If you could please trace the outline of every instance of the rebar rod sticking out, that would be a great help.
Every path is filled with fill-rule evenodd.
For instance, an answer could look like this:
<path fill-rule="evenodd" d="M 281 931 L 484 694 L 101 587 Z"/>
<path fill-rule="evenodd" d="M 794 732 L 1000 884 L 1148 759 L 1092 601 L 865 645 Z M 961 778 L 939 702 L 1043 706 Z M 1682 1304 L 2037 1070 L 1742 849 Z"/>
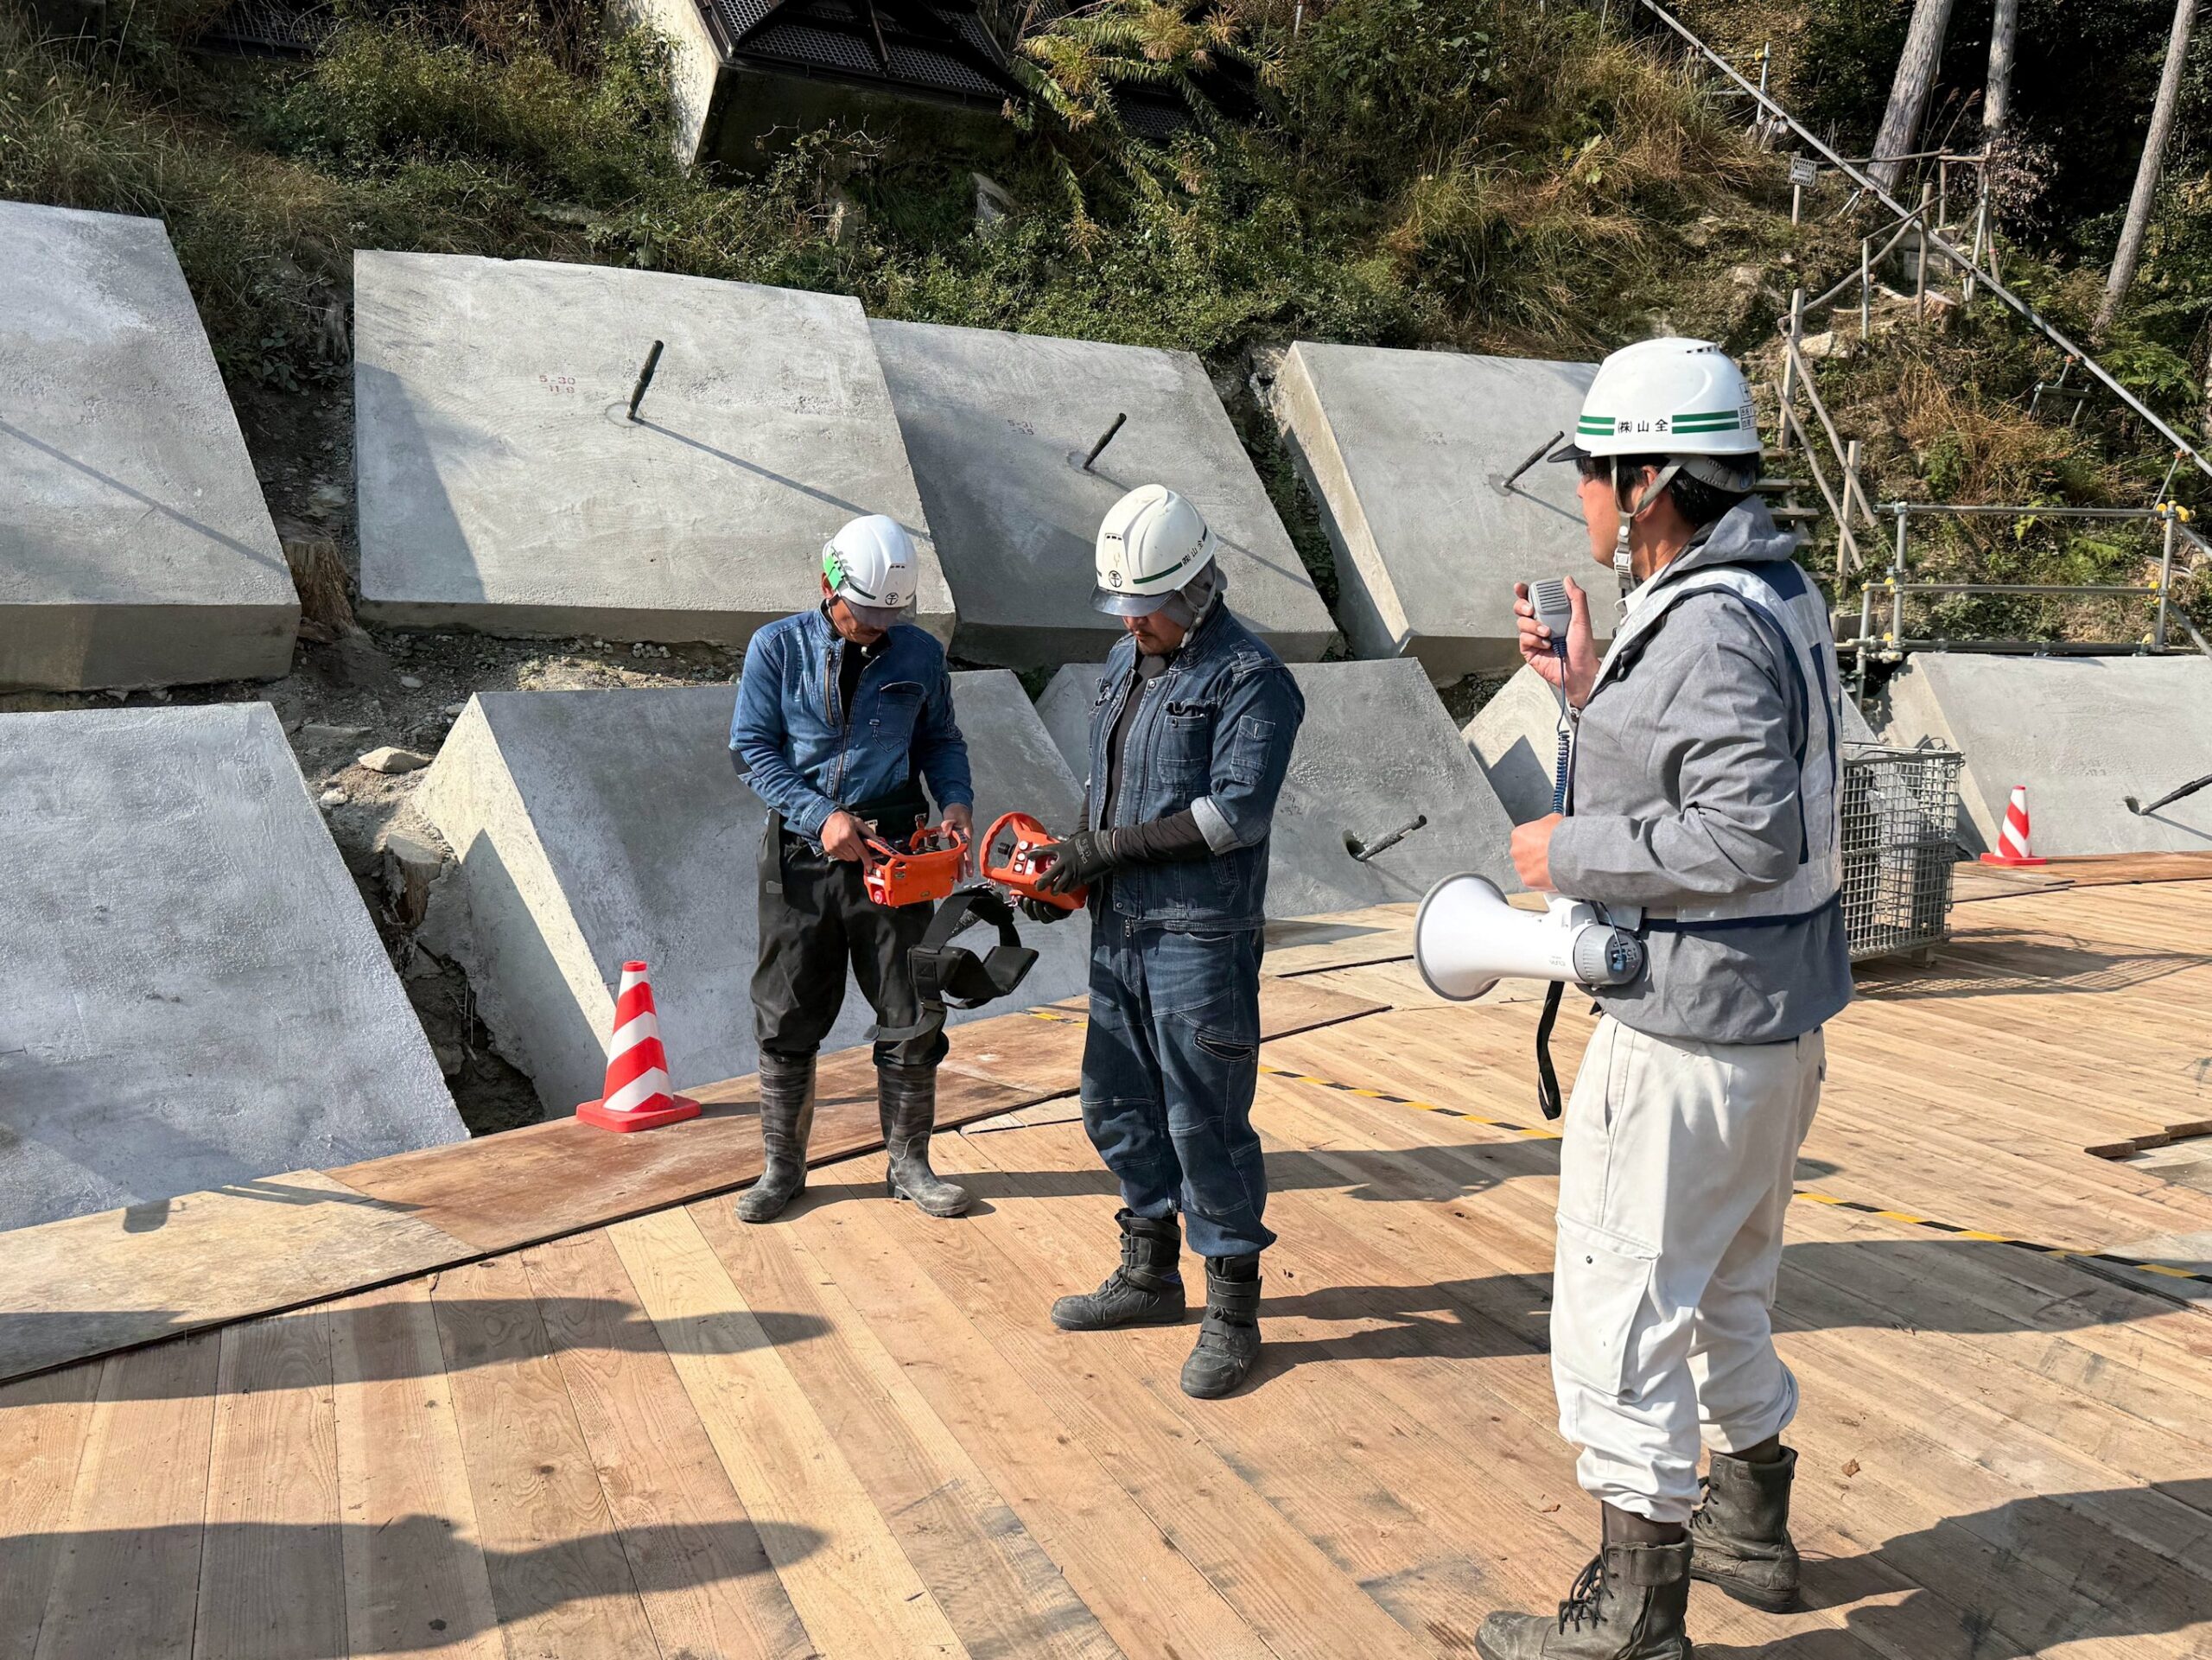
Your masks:
<path fill-rule="evenodd" d="M 657 338 L 652 344 L 631 395 L 627 408 L 627 419 L 637 422 L 639 405 L 652 380 L 664 348 L 664 342 Z"/>
<path fill-rule="evenodd" d="M 1126 411 L 1116 414 L 1109 426 L 1090 448 L 1081 463 L 1081 470 L 1090 472 L 1094 462 L 1117 435 L 1128 420 Z"/>
<path fill-rule="evenodd" d="M 1509 475 L 1497 487 L 1501 493 L 1510 493 L 1519 480 L 1541 461 L 1566 435 L 1562 429 L 1543 442 Z"/>
<path fill-rule="evenodd" d="M 1363 844 L 1359 838 L 1349 832 L 1345 833 L 1344 840 L 1347 852 L 1357 862 L 1366 862 L 1394 846 L 1415 831 L 1426 827 L 1428 822 L 1424 813 L 1370 844 Z"/>

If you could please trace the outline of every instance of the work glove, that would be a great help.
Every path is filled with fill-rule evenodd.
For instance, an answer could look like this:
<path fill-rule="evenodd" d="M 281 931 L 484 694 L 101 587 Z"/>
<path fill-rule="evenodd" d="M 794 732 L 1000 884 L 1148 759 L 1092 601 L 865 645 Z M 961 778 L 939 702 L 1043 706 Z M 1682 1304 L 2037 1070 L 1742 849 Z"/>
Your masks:
<path fill-rule="evenodd" d="M 1090 886 L 1121 862 L 1116 855 L 1111 831 L 1080 830 L 1039 851 L 1052 855 L 1052 866 L 1038 884 L 1046 892 L 1068 894 Z"/>
<path fill-rule="evenodd" d="M 1048 925 L 1065 919 L 1075 913 L 1040 899 L 1024 896 L 1017 900 L 1018 907 L 1023 915 L 1038 923 Z"/>

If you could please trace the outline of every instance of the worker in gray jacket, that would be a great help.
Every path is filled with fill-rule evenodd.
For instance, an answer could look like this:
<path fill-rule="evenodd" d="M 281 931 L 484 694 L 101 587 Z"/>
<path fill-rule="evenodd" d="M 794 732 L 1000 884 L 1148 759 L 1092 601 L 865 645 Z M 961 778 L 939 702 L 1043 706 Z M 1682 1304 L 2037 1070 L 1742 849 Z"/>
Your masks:
<path fill-rule="evenodd" d="M 1737 366 L 1707 342 L 1662 338 L 1616 352 L 1599 369 L 1570 446 L 1594 556 L 1614 565 L 1630 599 L 1602 660 L 1579 587 L 1563 653 L 1522 596 L 1522 652 L 1577 712 L 1567 810 L 1516 828 L 1511 855 L 1528 887 L 1592 902 L 1644 938 L 1647 968 L 1636 980 L 1598 992 L 1605 1011 L 1577 1076 L 1563 1129 L 1551 1337 L 1561 1434 L 1581 1447 L 1578 1479 L 1602 1506 L 1602 1544 L 1555 1614 L 1493 1614 L 1477 1635 L 1484 1660 L 1686 1660 L 1688 1579 L 1703 1577 L 1751 1606 L 1778 1612 L 1796 1600 L 1797 1561 L 1787 1525 L 1795 1453 L 1780 1441 L 1798 1405 L 1797 1383 L 1775 1352 L 1770 1322 L 1794 1167 L 1825 1077 L 1822 1025 L 1847 1004 L 1852 989 L 1840 899 L 1839 680 L 1827 607 L 1752 489 L 1760 460 L 1751 396 Z M 1711 1454 L 1700 1504 L 1700 1441 Z"/>

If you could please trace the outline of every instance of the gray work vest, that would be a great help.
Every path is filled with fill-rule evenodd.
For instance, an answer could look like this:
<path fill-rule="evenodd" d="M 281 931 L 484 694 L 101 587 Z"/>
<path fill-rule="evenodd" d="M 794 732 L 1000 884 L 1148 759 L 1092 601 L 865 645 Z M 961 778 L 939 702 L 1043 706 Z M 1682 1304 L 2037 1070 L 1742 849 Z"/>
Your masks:
<path fill-rule="evenodd" d="M 1662 574 L 1632 602 L 1601 663 L 1592 691 L 1626 670 L 1641 640 L 1680 601 L 1696 594 L 1721 589 L 1736 596 L 1776 647 L 1805 712 L 1805 735 L 1796 752 L 1802 836 L 1796 872 L 1777 887 L 1681 908 L 1675 913 L 1646 912 L 1646 927 L 1694 929 L 1738 923 L 1789 921 L 1809 918 L 1838 901 L 1840 892 L 1840 684 L 1831 622 L 1822 597 L 1794 561 L 1704 566 L 1670 582 Z"/>

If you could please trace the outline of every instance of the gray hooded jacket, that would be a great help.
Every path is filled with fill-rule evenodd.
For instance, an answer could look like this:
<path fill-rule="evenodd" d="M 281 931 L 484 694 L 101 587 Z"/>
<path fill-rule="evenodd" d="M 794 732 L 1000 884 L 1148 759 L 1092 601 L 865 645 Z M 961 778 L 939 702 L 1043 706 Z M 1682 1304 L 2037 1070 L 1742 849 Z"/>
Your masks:
<path fill-rule="evenodd" d="M 1678 600 L 1587 703 L 1578 724 L 1570 812 L 1550 842 L 1549 868 L 1559 891 L 1577 898 L 1667 912 L 1779 886 L 1796 872 L 1803 842 L 1797 764 L 1808 719 L 1820 720 L 1775 641 L 1733 595 L 1709 590 Z M 1832 905 L 1808 917 L 1646 935 L 1648 969 L 1637 982 L 1599 993 L 1605 1011 L 1637 1030 L 1663 1038 L 1709 1042 L 1766 1042 L 1789 1040 L 1820 1026 L 1847 1004 L 1853 989 L 1841 907 Z M 1775 526 L 1764 504 L 1752 498 L 1730 511 L 1637 594 L 1648 604 L 1658 587 L 1697 568 L 1789 559 L 1795 538 Z"/>

